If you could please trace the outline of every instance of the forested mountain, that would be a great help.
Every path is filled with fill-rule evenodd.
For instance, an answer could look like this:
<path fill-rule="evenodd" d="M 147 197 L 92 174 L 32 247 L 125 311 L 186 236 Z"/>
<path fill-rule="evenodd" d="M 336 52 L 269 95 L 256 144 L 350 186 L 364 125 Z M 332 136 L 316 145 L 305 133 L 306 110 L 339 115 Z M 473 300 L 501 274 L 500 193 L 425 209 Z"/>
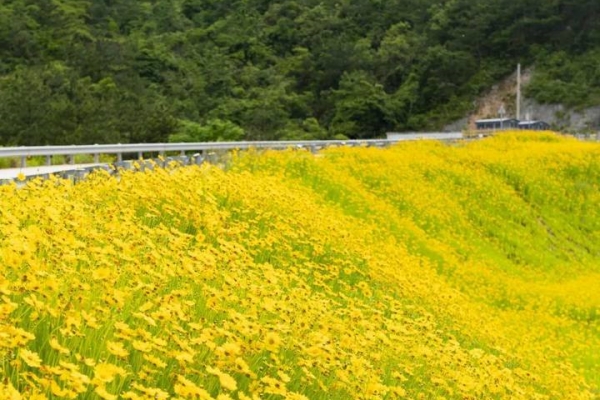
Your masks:
<path fill-rule="evenodd" d="M 329 138 L 341 134 L 354 138 L 378 136 L 387 130 L 434 129 L 469 112 L 475 97 L 512 71 L 517 62 L 538 67 L 527 93 L 543 102 L 561 102 L 576 107 L 600 101 L 600 1 L 590 0 L 178 0 L 0 0 L 0 145 L 16 145 L 162 141 L 169 140 L 193 140 Z"/>

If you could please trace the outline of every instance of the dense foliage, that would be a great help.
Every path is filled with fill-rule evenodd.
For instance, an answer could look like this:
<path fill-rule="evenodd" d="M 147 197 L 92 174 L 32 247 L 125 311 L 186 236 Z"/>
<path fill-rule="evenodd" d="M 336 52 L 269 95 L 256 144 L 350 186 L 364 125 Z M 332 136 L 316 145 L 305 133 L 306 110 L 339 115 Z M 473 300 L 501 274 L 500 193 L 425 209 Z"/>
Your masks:
<path fill-rule="evenodd" d="M 126 172 L 118 179 L 100 174 L 76 185 L 54 179 L 0 188 L 0 397 L 8 399 L 299 399 L 596 399 L 600 382 L 600 208 L 600 146 L 546 135 L 536 136 L 519 134 L 458 146 L 429 142 L 406 143 L 390 149 L 344 148 L 326 150 L 317 157 L 305 150 L 236 155 L 224 169 L 209 165 L 142 172 Z"/>
<path fill-rule="evenodd" d="M 595 52 L 588 53 L 600 42 L 600 4 L 595 0 L 397 0 L 387 1 L 243 0 L 3 0 L 0 5 L 0 144 L 51 144 L 163 141 L 175 133 L 178 140 L 238 138 L 257 139 L 301 138 L 324 138 L 342 134 L 355 138 L 380 135 L 387 130 L 432 129 L 464 115 L 477 95 L 510 72 L 518 61 L 528 64 L 541 61 L 541 78 L 533 81 L 532 95 L 541 100 L 580 105 L 596 101 L 600 85 Z M 575 95 L 593 87 L 593 95 Z M 235 132 L 223 134 L 223 126 Z"/>

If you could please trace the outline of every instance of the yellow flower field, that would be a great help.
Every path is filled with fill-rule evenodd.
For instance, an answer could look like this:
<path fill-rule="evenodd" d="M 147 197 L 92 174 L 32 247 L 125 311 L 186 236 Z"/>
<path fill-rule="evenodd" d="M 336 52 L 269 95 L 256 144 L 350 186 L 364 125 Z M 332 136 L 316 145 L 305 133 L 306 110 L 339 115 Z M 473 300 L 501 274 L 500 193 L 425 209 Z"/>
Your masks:
<path fill-rule="evenodd" d="M 364 148 L 333 148 L 316 155 L 303 151 L 234 154 L 224 165 L 180 168 L 122 174 L 118 179 L 99 173 L 79 184 L 54 179 L 29 183 L 26 187 L 0 186 L 0 399 L 168 399 L 598 399 L 600 390 L 600 146 L 549 134 L 511 133 L 465 145 L 424 142 L 403 143 L 388 149 Z"/>

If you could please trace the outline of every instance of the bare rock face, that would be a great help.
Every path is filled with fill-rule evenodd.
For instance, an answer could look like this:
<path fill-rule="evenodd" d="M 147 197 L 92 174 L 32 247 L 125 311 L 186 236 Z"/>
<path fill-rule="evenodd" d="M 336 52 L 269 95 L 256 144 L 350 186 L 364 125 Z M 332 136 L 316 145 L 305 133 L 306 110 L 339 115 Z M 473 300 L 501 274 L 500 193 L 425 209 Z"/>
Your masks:
<path fill-rule="evenodd" d="M 566 132 L 578 133 L 583 132 L 600 132 L 600 105 L 583 109 L 570 109 L 561 104 L 541 104 L 532 99 L 522 98 L 520 120 L 539 120 L 549 123 L 554 129 Z M 515 117 L 516 109 L 516 72 L 494 86 L 490 90 L 473 103 L 474 111 L 467 116 L 444 127 L 444 131 L 454 131 L 466 129 L 475 129 L 475 121 L 480 119 L 501 117 L 501 113 L 506 117 Z M 531 79 L 533 70 L 529 68 L 522 71 L 522 84 L 525 88 Z"/>
<path fill-rule="evenodd" d="M 591 107 L 579 110 L 569 109 L 561 104 L 542 104 L 530 99 L 525 99 L 523 109 L 526 115 L 529 115 L 531 119 L 542 120 L 547 122 L 557 129 L 570 132 L 595 131 L 600 130 L 600 106 Z"/>
<path fill-rule="evenodd" d="M 470 117 L 465 117 L 450 124 L 446 125 L 443 129 L 444 132 L 457 132 L 465 130 L 469 125 L 470 121 Z"/>

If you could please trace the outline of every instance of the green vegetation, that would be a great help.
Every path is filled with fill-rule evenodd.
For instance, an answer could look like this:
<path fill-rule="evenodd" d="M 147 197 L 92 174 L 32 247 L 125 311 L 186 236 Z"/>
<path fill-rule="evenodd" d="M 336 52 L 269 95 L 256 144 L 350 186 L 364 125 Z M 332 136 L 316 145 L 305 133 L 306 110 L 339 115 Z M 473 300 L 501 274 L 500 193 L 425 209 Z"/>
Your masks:
<path fill-rule="evenodd" d="M 538 65 L 537 72 L 527 90 L 528 94 L 543 103 L 562 103 L 567 106 L 576 108 L 600 104 L 600 48 L 580 55 L 574 56 L 564 51 L 545 55 Z"/>
<path fill-rule="evenodd" d="M 530 95 L 543 102 L 562 102 L 574 108 L 597 103 L 600 96 L 598 65 L 600 36 L 600 4 L 595 0 L 531 0 L 519 2 L 504 0 L 404 0 L 400 1 L 228 0 L 4 0 L 0 6 L 0 145 L 19 145 L 121 142 L 147 142 L 198 138 L 231 139 L 327 138 L 342 134 L 352 138 L 379 136 L 387 130 L 434 129 L 465 114 L 480 93 L 511 72 L 517 62 L 540 66 L 530 88 Z"/>

